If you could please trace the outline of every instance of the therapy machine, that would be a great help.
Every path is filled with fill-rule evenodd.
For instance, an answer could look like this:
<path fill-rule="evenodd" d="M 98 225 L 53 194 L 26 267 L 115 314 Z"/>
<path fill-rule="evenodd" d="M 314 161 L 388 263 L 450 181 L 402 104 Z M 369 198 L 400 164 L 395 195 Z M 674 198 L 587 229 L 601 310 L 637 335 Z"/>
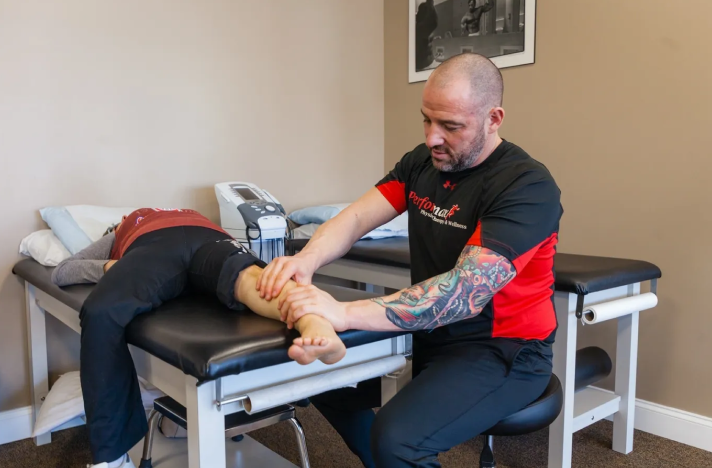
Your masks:
<path fill-rule="evenodd" d="M 288 227 L 284 209 L 277 199 L 267 191 L 247 182 L 225 182 L 214 185 L 220 209 L 221 226 L 229 234 L 239 241 L 247 243 L 260 259 L 268 263 L 273 259 L 285 255 L 285 239 Z"/>

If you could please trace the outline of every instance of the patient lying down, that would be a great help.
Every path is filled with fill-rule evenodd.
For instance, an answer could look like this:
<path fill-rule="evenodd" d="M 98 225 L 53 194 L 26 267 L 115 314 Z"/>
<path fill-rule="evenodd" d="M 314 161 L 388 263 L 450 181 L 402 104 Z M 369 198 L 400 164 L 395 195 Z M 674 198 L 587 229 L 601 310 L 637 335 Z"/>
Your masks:
<path fill-rule="evenodd" d="M 262 270 L 261 261 L 216 225 L 192 210 L 171 210 L 141 209 L 132 213 L 111 230 L 101 239 L 58 265 L 52 276 L 52 281 L 61 286 L 80 283 L 102 283 L 96 294 L 108 294 L 119 303 L 126 303 L 128 295 L 134 300 L 151 303 L 154 308 L 163 302 L 191 290 L 216 294 L 230 308 L 241 309 L 243 304 L 257 314 L 280 321 L 279 301 L 297 284 L 291 280 L 279 296 L 268 301 L 261 298 L 255 286 Z M 294 325 L 302 336 L 294 341 L 288 352 L 290 357 L 301 364 L 308 364 L 318 359 L 327 364 L 338 362 L 345 355 L 345 346 L 327 320 L 315 315 L 308 315 Z M 112 304 L 104 313 L 121 315 L 121 321 L 127 323 L 138 313 L 146 311 L 144 307 L 132 307 L 127 305 L 124 309 Z M 177 275 L 179 279 L 173 278 L 163 285 L 163 279 Z M 225 291 L 225 279 L 231 292 Z"/>

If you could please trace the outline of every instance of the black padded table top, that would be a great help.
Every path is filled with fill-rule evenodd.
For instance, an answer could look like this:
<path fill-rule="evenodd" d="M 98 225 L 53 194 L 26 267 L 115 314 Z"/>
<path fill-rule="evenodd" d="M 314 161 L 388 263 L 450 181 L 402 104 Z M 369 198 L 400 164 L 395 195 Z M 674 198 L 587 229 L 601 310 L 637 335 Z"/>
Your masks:
<path fill-rule="evenodd" d="M 614 258 L 558 253 L 554 257 L 555 283 L 556 291 L 569 292 L 583 295 L 620 286 L 661 278 L 661 271 L 656 265 L 644 261 Z M 343 258 L 351 260 L 396 267 L 410 269 L 410 254 L 408 238 L 399 237 L 374 240 L 364 240 L 356 242 Z M 306 246 L 307 240 L 301 239 L 290 241 L 290 247 L 297 251 Z"/>
<path fill-rule="evenodd" d="M 298 332 L 287 329 L 284 323 L 264 318 L 249 311 L 234 312 L 228 309 L 216 300 L 207 297 L 189 296 L 170 301 L 155 310 L 138 316 L 127 327 L 127 341 L 201 381 L 209 380 L 292 361 L 287 354 L 287 350 Z M 78 285 L 61 288 L 50 282 L 52 267 L 45 267 L 30 258 L 17 263 L 12 272 L 78 312 L 92 289 L 94 285 Z M 384 333 L 352 330 L 338 334 L 348 348 L 365 344 L 396 336 L 405 332 Z M 348 301 L 369 298 L 375 295 L 356 290 L 326 285 L 318 285 L 339 300 Z"/>

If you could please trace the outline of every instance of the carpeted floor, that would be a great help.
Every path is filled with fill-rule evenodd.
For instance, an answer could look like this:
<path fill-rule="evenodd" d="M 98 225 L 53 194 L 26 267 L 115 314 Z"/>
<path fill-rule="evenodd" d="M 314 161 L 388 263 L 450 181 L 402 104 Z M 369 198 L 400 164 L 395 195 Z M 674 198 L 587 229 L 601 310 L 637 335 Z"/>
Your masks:
<path fill-rule="evenodd" d="M 574 438 L 573 467 L 590 468 L 636 467 L 645 468 L 712 468 L 712 453 L 667 440 L 643 432 L 635 431 L 634 452 L 627 456 L 611 451 L 612 422 L 602 421 L 577 433 Z M 83 468 L 90 458 L 85 426 L 54 433 L 52 444 L 36 448 L 30 439 L 0 446 L 0 468 Z M 305 429 L 310 458 L 313 468 L 358 468 L 362 466 L 356 457 L 349 452 L 342 440 L 314 408 L 298 408 L 298 416 Z M 548 429 L 525 436 L 495 439 L 495 453 L 499 468 L 534 468 L 547 466 Z M 285 422 L 250 434 L 254 438 L 299 466 L 298 453 L 291 428 Z M 458 446 L 440 457 L 444 468 L 473 468 L 477 466 L 482 445 L 482 437 Z"/>

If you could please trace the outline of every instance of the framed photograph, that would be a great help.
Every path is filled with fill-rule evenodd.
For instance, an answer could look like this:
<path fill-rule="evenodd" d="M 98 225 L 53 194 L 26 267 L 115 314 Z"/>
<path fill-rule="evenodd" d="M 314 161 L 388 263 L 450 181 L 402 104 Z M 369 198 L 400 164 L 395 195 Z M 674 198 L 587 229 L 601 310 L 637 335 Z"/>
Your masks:
<path fill-rule="evenodd" d="M 536 0 L 409 0 L 409 83 L 425 81 L 436 67 L 449 57 L 467 52 L 474 52 L 490 58 L 499 68 L 503 68 L 534 63 L 535 55 L 535 30 Z"/>

